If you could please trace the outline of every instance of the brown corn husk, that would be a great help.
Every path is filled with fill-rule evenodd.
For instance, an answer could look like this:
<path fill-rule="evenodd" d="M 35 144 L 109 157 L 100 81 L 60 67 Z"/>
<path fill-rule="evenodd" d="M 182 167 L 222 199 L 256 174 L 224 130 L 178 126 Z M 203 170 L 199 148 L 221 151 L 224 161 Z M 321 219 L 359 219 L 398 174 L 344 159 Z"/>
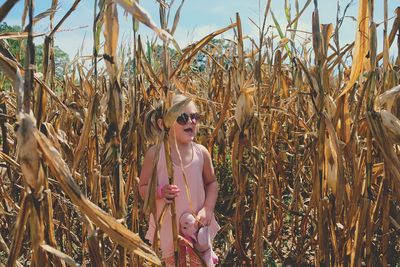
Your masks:
<path fill-rule="evenodd" d="M 40 164 L 40 156 L 38 152 L 38 146 L 36 141 L 32 133 L 35 126 L 35 119 L 31 116 L 21 113 L 19 115 L 19 126 L 17 131 L 17 135 L 19 147 L 18 152 L 18 156 L 21 166 L 21 170 L 24 175 L 24 179 L 26 183 L 31 189 L 34 193 L 37 198 L 41 195 L 43 188 L 43 175 L 38 174 L 41 169 Z"/>
<path fill-rule="evenodd" d="M 386 131 L 387 135 L 389 138 L 392 144 L 399 144 L 400 142 L 400 120 L 395 116 L 391 113 L 385 110 L 382 110 L 379 112 L 382 119 L 382 124 Z"/>

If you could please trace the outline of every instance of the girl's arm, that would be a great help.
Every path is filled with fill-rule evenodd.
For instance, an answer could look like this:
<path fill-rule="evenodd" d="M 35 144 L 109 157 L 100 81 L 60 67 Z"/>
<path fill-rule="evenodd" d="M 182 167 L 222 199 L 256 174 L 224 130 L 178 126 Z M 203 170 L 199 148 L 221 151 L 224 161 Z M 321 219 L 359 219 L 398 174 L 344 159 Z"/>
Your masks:
<path fill-rule="evenodd" d="M 140 175 L 139 188 L 139 193 L 143 200 L 145 199 L 148 189 L 148 184 L 153 171 L 153 165 L 155 158 L 156 150 L 156 146 L 152 146 L 145 155 Z M 172 198 L 175 198 L 179 193 L 179 189 L 176 185 L 172 185 L 166 184 L 160 188 L 157 192 L 157 199 L 161 199 L 164 198 L 167 203 L 170 203 Z"/>
<path fill-rule="evenodd" d="M 215 175 L 210 153 L 208 151 L 204 146 L 200 146 L 203 153 L 204 162 L 203 169 L 203 178 L 205 190 L 205 201 L 203 207 L 199 212 L 197 217 L 200 222 L 204 225 L 209 225 L 213 216 L 215 206 L 218 195 L 218 183 Z"/>
<path fill-rule="evenodd" d="M 156 149 L 153 145 L 146 153 L 144 159 L 140 175 L 139 188 L 139 193 L 143 200 L 145 199 L 147 193 L 149 180 L 152 174 L 153 163 L 155 158 Z"/>

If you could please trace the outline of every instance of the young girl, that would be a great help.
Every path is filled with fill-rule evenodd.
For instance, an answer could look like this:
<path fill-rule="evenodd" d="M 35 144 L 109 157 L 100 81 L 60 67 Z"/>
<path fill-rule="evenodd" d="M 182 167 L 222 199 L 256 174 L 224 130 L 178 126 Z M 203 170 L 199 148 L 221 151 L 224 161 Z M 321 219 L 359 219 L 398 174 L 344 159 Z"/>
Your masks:
<path fill-rule="evenodd" d="M 157 210 L 157 218 L 159 218 L 163 206 L 175 198 L 177 224 L 179 228 L 179 219 L 183 213 L 190 212 L 195 215 L 200 226 L 208 226 L 211 240 L 215 237 L 216 233 L 220 228 L 215 219 L 214 214 L 214 209 L 218 193 L 218 186 L 214 172 L 211 157 L 207 149 L 203 146 L 194 142 L 197 131 L 197 127 L 199 120 L 199 115 L 196 105 L 191 101 L 183 110 L 169 130 L 168 140 L 171 150 L 171 156 L 173 163 L 174 185 L 169 185 L 164 145 L 162 145 L 158 155 L 157 170 L 157 198 L 156 202 Z M 175 266 L 171 214 L 168 210 L 165 214 L 161 222 L 160 237 L 160 244 L 163 260 L 167 266 Z M 156 146 L 152 146 L 147 152 L 145 156 L 140 176 L 140 195 L 145 198 L 148 188 L 148 184 L 152 174 L 153 163 L 157 156 Z M 155 232 L 155 223 L 152 215 L 150 217 L 149 228 L 145 238 L 152 242 Z M 193 251 L 189 250 L 190 266 L 201 266 L 201 262 Z M 161 114 L 161 108 L 155 110 L 156 121 L 159 129 L 164 130 Z M 181 266 L 186 266 L 186 259 L 185 250 L 181 248 L 179 253 Z M 182 95 L 173 96 L 172 106 L 187 99 Z M 189 190 L 189 195 L 186 191 L 186 182 Z M 187 181 L 184 182 L 183 171 Z"/>

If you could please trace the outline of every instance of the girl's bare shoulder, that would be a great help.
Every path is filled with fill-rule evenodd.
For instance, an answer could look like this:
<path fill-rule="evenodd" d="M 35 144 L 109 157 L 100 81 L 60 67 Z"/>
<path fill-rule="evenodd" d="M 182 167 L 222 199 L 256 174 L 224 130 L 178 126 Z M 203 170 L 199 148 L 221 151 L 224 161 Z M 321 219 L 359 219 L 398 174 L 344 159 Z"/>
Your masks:
<path fill-rule="evenodd" d="M 201 144 L 197 143 L 195 143 L 198 148 L 202 153 L 205 157 L 209 158 L 211 157 L 209 152 L 207 148 Z"/>
<path fill-rule="evenodd" d="M 146 151 L 145 158 L 151 159 L 154 159 L 157 152 L 157 145 L 153 145 Z"/>

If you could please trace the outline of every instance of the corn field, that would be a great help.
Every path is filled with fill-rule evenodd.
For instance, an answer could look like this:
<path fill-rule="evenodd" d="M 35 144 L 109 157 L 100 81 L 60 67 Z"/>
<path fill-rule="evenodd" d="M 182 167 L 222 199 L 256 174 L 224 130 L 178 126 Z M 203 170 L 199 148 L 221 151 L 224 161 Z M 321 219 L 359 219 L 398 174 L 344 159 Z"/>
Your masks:
<path fill-rule="evenodd" d="M 374 0 L 359 0 L 355 40 L 342 47 L 339 38 L 342 20 L 329 24 L 320 24 L 319 7 L 323 1 L 309 0 L 301 7 L 298 0 L 289 1 L 297 8 L 288 18 L 288 27 L 282 29 L 272 12 L 272 0 L 262 2 L 264 16 L 259 27 L 259 38 L 253 39 L 243 32 L 240 14 L 235 15 L 231 23 L 183 49 L 174 39 L 184 1 L 153 1 L 159 6 L 160 20 L 157 24 L 136 0 L 95 0 L 92 26 L 93 50 L 92 56 L 72 59 L 61 78 L 55 75 L 54 35 L 72 13 L 80 8 L 80 0 L 76 0 L 58 22 L 54 17 L 58 0 L 49 1 L 49 11 L 38 15 L 33 0 L 26 0 L 23 7 L 26 26 L 22 32 L 0 33 L 0 266 L 161 266 L 160 252 L 143 240 L 147 222 L 145 202 L 139 198 L 138 185 L 142 159 L 150 145 L 143 130 L 145 114 L 161 100 L 169 104 L 172 92 L 184 94 L 195 101 L 203 117 L 196 141 L 207 147 L 212 156 L 220 189 L 215 213 L 221 229 L 214 241 L 214 248 L 222 266 L 400 266 L 400 63 L 400 9 L 388 10 L 388 0 L 384 0 L 384 10 L 376 10 Z M 35 57 L 34 28 L 37 20 L 48 20 L 50 31 L 44 36 L 42 71 L 38 71 Z M 132 42 L 120 45 L 118 12 L 125 12 L 132 20 Z M 295 42 L 299 18 L 312 21 L 311 44 Z M 6 0 L 0 8 L 0 23 L 11 11 L 16 1 Z M 151 27 L 158 40 L 143 42 L 140 27 Z M 23 49 L 18 56 L 10 52 L 8 42 L 17 39 Z M 378 24 L 373 18 L 379 12 L 384 14 L 384 21 Z M 303 11 L 312 8 L 312 18 L 303 18 Z M 233 32 L 233 39 L 219 38 L 225 32 Z M 204 59 L 202 68 L 198 67 L 199 55 Z M 270 15 L 276 23 L 267 26 Z M 378 40 L 378 34 L 383 33 L 383 40 Z"/>

